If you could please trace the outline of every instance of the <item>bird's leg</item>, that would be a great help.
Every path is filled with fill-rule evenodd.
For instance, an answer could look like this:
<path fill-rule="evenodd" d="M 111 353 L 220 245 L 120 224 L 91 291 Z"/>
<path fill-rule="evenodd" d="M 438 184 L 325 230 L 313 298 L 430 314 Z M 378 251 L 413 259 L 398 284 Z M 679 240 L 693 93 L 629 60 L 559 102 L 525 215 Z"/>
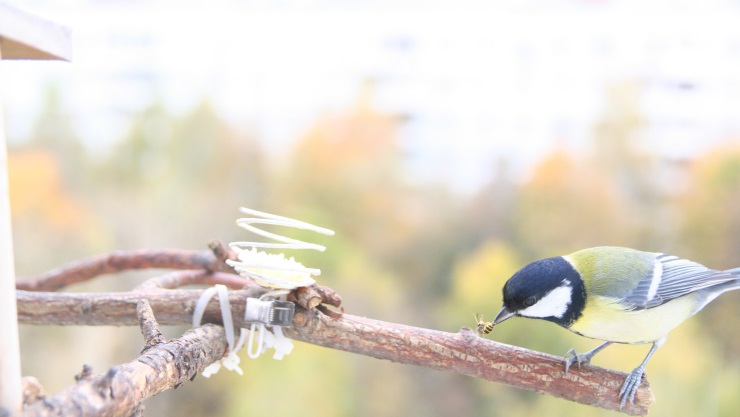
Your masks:
<path fill-rule="evenodd" d="M 631 372 L 625 380 L 619 393 L 619 398 L 621 398 L 620 411 L 626 403 L 627 399 L 629 399 L 630 403 L 634 405 L 634 397 L 641 383 L 642 378 L 644 374 L 646 364 L 655 352 L 665 341 L 667 337 L 663 337 L 653 343 L 651 348 L 642 363 Z"/>
<path fill-rule="evenodd" d="M 579 368 L 583 365 L 589 364 L 592 357 L 597 353 L 612 343 L 613 342 L 605 342 L 594 349 L 583 354 L 576 353 L 575 349 L 571 348 L 565 355 L 566 362 L 565 367 L 565 374 L 567 374 L 570 367 L 576 362 Z"/>

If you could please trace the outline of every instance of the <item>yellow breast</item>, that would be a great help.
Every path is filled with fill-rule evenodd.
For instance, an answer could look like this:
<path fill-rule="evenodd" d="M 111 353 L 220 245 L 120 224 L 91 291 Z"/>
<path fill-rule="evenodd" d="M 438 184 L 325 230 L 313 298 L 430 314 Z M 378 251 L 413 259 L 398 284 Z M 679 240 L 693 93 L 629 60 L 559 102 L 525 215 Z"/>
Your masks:
<path fill-rule="evenodd" d="M 694 298 L 690 295 L 676 299 L 657 307 L 643 310 L 627 311 L 612 298 L 596 296 L 589 297 L 582 315 L 569 329 L 581 335 L 591 338 L 614 342 L 631 344 L 652 342 L 663 337 L 696 312 Z"/>

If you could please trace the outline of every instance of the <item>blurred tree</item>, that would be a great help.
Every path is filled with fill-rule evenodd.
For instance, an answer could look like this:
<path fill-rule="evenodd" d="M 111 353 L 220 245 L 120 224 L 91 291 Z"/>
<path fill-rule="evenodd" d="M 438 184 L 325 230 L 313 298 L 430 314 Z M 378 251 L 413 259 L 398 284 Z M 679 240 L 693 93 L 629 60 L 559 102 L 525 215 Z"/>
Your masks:
<path fill-rule="evenodd" d="M 711 151 L 697 158 L 690 171 L 689 187 L 681 203 L 685 219 L 681 232 L 682 251 L 686 256 L 716 269 L 728 269 L 740 266 L 740 146 L 735 143 Z M 712 332 L 712 337 L 724 341 L 727 359 L 740 364 L 740 334 L 734 331 L 727 331 L 727 318 L 740 318 L 740 303 L 737 302 L 739 294 L 731 293 L 720 297 L 707 307 L 699 316 L 702 321 Z"/>
<path fill-rule="evenodd" d="M 57 85 L 51 82 L 45 88 L 40 111 L 33 123 L 28 139 L 24 145 L 12 151 L 9 156 L 10 187 L 17 263 L 16 268 L 19 275 L 26 275 L 40 272 L 93 251 L 97 246 L 106 242 L 106 236 L 86 199 L 90 182 L 92 164 L 76 132 L 70 115 L 65 109 L 65 103 Z M 38 247 L 55 247 L 53 251 L 40 258 L 38 252 Z"/>
<path fill-rule="evenodd" d="M 322 213 L 322 217 L 344 238 L 362 247 L 375 262 L 383 263 L 404 277 L 397 285 L 414 290 L 418 296 L 414 300 L 422 303 L 434 294 L 443 294 L 449 282 L 447 276 L 452 260 L 457 236 L 452 232 L 450 224 L 455 217 L 447 189 L 431 187 L 422 189 L 412 187 L 405 183 L 401 172 L 402 162 L 397 140 L 399 118 L 374 109 L 372 104 L 374 84 L 368 81 L 363 87 L 355 104 L 346 113 L 323 116 L 296 145 L 290 157 L 289 169 L 280 186 L 281 197 L 274 199 L 286 207 L 311 207 L 310 212 Z"/>
<path fill-rule="evenodd" d="M 526 254 L 529 261 L 549 256 L 565 254 L 587 247 L 605 245 L 620 245 L 629 246 L 632 240 L 633 227 L 612 184 L 597 167 L 578 162 L 565 149 L 558 149 L 543 160 L 535 169 L 531 177 L 521 188 L 516 198 L 515 214 L 513 216 L 517 246 Z"/>
<path fill-rule="evenodd" d="M 511 177 L 508 160 L 501 156 L 494 165 L 494 177 L 475 194 L 461 215 L 464 225 L 459 232 L 462 238 L 461 249 L 473 250 L 487 240 L 495 239 L 505 241 L 512 241 L 514 237 L 513 221 L 515 198 L 517 190 L 517 186 Z"/>
<path fill-rule="evenodd" d="M 204 238 L 238 236 L 238 229 L 234 228 L 233 220 L 238 213 L 238 206 L 262 207 L 266 190 L 269 186 L 267 166 L 263 150 L 257 139 L 251 135 L 237 130 L 222 119 L 208 100 L 204 100 L 186 116 L 174 124 L 172 134 L 164 145 L 168 177 L 166 181 L 169 186 L 162 193 L 179 206 L 180 202 L 191 207 L 189 211 L 170 212 L 169 216 L 175 229 L 174 234 L 193 244 L 203 244 Z M 190 230 L 182 230 L 180 224 L 191 224 Z"/>
<path fill-rule="evenodd" d="M 740 147 L 736 144 L 726 147 L 718 148 L 703 155 L 696 159 L 690 171 L 689 187 L 681 203 L 684 212 L 685 219 L 681 232 L 688 252 L 697 259 L 702 259 L 704 263 L 718 269 L 727 269 L 740 265 Z"/>
<path fill-rule="evenodd" d="M 369 81 L 362 88 L 356 103 L 346 111 L 321 117 L 296 144 L 272 201 L 280 207 L 279 212 L 333 228 L 338 234 L 326 242 L 330 249 L 324 254 L 299 254 L 303 263 L 322 267 L 321 282 L 330 285 L 341 292 L 347 312 L 421 326 L 437 327 L 434 309 L 450 288 L 449 272 L 462 234 L 455 230 L 461 222 L 448 190 L 442 186 L 414 187 L 405 182 L 402 171 L 403 163 L 398 143 L 399 118 L 375 109 L 373 104 L 374 84 Z M 403 393 L 387 388 L 388 375 L 394 370 L 371 360 L 356 358 L 352 366 L 365 388 L 352 394 L 352 415 L 449 415 L 451 402 L 445 401 L 448 383 L 429 384 L 431 370 L 405 370 Z M 376 395 L 396 394 L 393 408 L 377 404 Z M 422 408 L 419 399 L 424 399 Z"/>
<path fill-rule="evenodd" d="M 606 106 L 600 120 L 596 124 L 594 128 L 593 147 L 594 158 L 599 169 L 607 173 L 630 194 L 636 196 L 643 196 L 649 191 L 643 188 L 650 184 L 645 181 L 646 155 L 639 155 L 636 151 L 637 143 L 640 139 L 641 130 L 645 123 L 639 107 L 639 100 L 642 89 L 640 83 L 632 80 L 611 83 L 607 85 L 606 97 Z"/>
<path fill-rule="evenodd" d="M 482 313 L 489 322 L 499 310 L 502 297 L 501 290 L 504 284 L 522 265 L 519 255 L 510 245 L 503 241 L 490 240 L 483 243 L 471 253 L 461 256 L 455 264 L 452 276 L 453 282 L 451 295 L 448 299 L 451 310 L 457 310 L 461 305 L 472 311 Z M 455 320 L 456 325 L 460 326 L 464 325 L 471 326 L 471 317 L 467 317 L 445 314 L 445 317 Z M 464 321 L 460 322 L 461 317 Z"/>
<path fill-rule="evenodd" d="M 662 156 L 653 150 L 648 150 L 651 145 L 642 135 L 646 122 L 640 107 L 640 101 L 643 89 L 643 82 L 634 80 L 623 80 L 607 84 L 606 106 L 601 118 L 595 125 L 593 141 L 593 164 L 609 183 L 618 200 L 622 203 L 620 208 L 633 225 L 632 246 L 648 250 L 667 250 L 665 241 L 670 241 L 676 226 L 670 213 L 672 201 L 668 196 L 672 185 L 659 182 L 666 176 L 661 174 L 666 168 Z"/>
<path fill-rule="evenodd" d="M 262 149 L 254 138 L 237 132 L 218 116 L 208 101 L 204 101 L 181 120 L 171 116 L 160 102 L 156 102 L 142 113 L 132 126 L 128 135 L 116 148 L 107 162 L 101 167 L 103 180 L 99 185 L 104 196 L 98 201 L 104 205 L 123 200 L 127 207 L 106 207 L 103 212 L 116 214 L 117 235 L 122 247 L 162 245 L 195 246 L 202 247 L 210 238 L 236 236 L 233 220 L 240 205 L 260 206 L 268 182 Z"/>
<path fill-rule="evenodd" d="M 291 155 L 290 171 L 283 187 L 287 196 L 305 204 L 321 207 L 329 213 L 335 226 L 351 239 L 361 242 L 379 251 L 396 249 L 407 237 L 414 216 L 404 216 L 406 205 L 405 191 L 399 177 L 400 156 L 397 144 L 397 121 L 394 116 L 376 111 L 372 105 L 373 84 L 369 82 L 364 86 L 356 103 L 347 113 L 322 117 L 296 145 Z"/>
<path fill-rule="evenodd" d="M 71 115 L 65 108 L 65 104 L 58 85 L 51 83 L 45 89 L 39 114 L 32 126 L 27 148 L 40 148 L 55 155 L 64 183 L 73 189 L 83 191 L 91 179 L 88 174 L 91 164 L 85 148 L 82 144 L 74 127 Z"/>
<path fill-rule="evenodd" d="M 100 233 L 96 219 L 89 207 L 79 198 L 71 193 L 65 183 L 57 157 L 49 151 L 37 149 L 10 152 L 8 162 L 10 197 L 13 219 L 17 264 L 16 269 L 19 275 L 38 273 L 86 253 L 99 242 Z M 51 247 L 56 249 L 39 257 L 39 247 Z"/>
<path fill-rule="evenodd" d="M 167 159 L 164 149 L 164 143 L 169 140 L 172 135 L 172 126 L 174 119 L 167 111 L 161 101 L 156 101 L 147 108 L 139 115 L 133 119 L 128 135 L 114 147 L 108 160 L 103 163 L 100 188 L 114 184 L 118 190 L 137 191 L 145 194 L 148 189 L 162 183 L 161 177 L 166 175 L 166 167 L 164 163 Z"/>
<path fill-rule="evenodd" d="M 150 247 L 162 245 L 202 247 L 208 239 L 243 240 L 245 234 L 233 226 L 237 206 L 243 205 L 292 216 L 336 229 L 339 235 L 318 241 L 330 248 L 323 254 L 300 253 L 299 261 L 324 270 L 319 282 L 333 286 L 344 296 L 347 312 L 455 332 L 462 326 L 474 326 L 473 313 L 482 313 L 488 321 L 500 306 L 502 283 L 528 261 L 602 243 L 644 247 L 671 233 L 672 222 L 663 220 L 664 208 L 669 204 L 655 175 L 656 160 L 640 149 L 639 85 L 630 83 L 612 85 L 603 119 L 596 125 L 591 156 L 580 158 L 561 148 L 546 156 L 522 185 L 509 178 L 505 159 L 500 162 L 491 182 L 464 208 L 444 185 L 410 186 L 403 178 L 403 158 L 398 145 L 399 117 L 379 111 L 373 106 L 374 85 L 368 82 L 351 109 L 322 117 L 294 146 L 284 172 L 274 170 L 253 137 L 225 123 L 207 99 L 183 117 L 175 117 L 158 101 L 136 117 L 128 134 L 96 171 L 86 165 L 72 145 L 59 151 L 72 153 L 67 157 L 93 187 L 81 197 L 69 192 L 57 158 L 39 151 L 15 155 L 14 206 L 23 231 L 35 221 L 45 234 L 21 251 L 31 262 L 43 245 L 64 249 L 87 227 L 98 231 L 98 248 Z M 244 363 L 245 377 L 230 375 L 202 382 L 197 392 L 165 398 L 155 407 L 164 414 L 199 412 L 295 414 L 408 416 L 545 414 L 593 415 L 593 409 L 472 379 L 393 364 L 298 344 L 293 355 L 278 363 L 267 358 Z M 649 370 L 656 391 L 666 385 L 662 399 L 680 393 L 680 401 L 660 401 L 654 415 L 675 415 L 686 409 L 696 414 L 714 407 L 719 415 L 736 415 L 737 339 L 726 327 L 727 317 L 737 317 L 735 298 L 724 296 L 700 315 L 707 327 L 689 325 L 658 353 Z M 713 266 L 738 266 L 737 150 L 725 150 L 700 158 L 692 171 L 690 193 L 680 207 L 687 215 L 682 237 L 701 260 Z M 596 344 L 543 321 L 513 320 L 490 335 L 491 339 L 557 354 L 575 346 L 580 352 Z M 35 142 L 52 148 L 76 136 L 53 88 L 35 131 Z M 644 347 L 614 346 L 595 363 L 627 370 L 644 357 Z M 101 338 L 121 348 L 127 335 L 117 329 Z M 107 217 L 107 221 L 90 224 L 91 212 Z M 674 364 L 696 356 L 696 360 L 677 371 Z M 271 401 L 286 392 L 299 401 Z M 121 360 L 104 356 L 98 369 Z M 723 365 L 708 353 L 724 353 L 727 360 Z M 655 231 L 650 223 L 659 221 L 668 231 Z M 715 330 L 712 338 L 703 337 L 709 327 Z M 306 404 L 326 404 L 306 411 Z M 224 396 L 232 397 L 232 403 L 219 403 Z M 70 337 L 70 344 L 86 337 Z"/>
<path fill-rule="evenodd" d="M 267 186 L 263 151 L 256 138 L 237 131 L 219 116 L 210 101 L 204 100 L 189 114 L 174 125 L 173 135 L 169 137 L 165 150 L 168 156 L 169 175 L 185 186 L 193 184 L 217 195 L 231 194 L 239 196 L 233 200 L 252 201 L 261 199 Z"/>

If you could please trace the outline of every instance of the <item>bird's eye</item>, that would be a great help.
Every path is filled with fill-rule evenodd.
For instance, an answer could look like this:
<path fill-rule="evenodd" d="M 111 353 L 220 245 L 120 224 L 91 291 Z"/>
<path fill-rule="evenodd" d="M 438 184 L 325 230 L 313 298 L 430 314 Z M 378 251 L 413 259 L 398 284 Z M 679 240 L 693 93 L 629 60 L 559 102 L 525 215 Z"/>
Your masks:
<path fill-rule="evenodd" d="M 536 300 L 536 297 L 532 296 L 531 296 L 524 300 L 524 305 L 527 307 L 529 307 L 535 304 Z"/>

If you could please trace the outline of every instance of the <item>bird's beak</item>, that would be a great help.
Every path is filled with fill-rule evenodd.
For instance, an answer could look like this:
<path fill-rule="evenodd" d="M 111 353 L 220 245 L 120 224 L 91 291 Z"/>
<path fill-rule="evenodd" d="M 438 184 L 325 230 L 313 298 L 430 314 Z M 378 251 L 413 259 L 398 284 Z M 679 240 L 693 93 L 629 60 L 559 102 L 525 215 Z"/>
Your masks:
<path fill-rule="evenodd" d="M 505 307 L 503 307 L 497 315 L 492 323 L 496 325 L 516 315 L 514 314 L 516 313 L 511 312 Z"/>

